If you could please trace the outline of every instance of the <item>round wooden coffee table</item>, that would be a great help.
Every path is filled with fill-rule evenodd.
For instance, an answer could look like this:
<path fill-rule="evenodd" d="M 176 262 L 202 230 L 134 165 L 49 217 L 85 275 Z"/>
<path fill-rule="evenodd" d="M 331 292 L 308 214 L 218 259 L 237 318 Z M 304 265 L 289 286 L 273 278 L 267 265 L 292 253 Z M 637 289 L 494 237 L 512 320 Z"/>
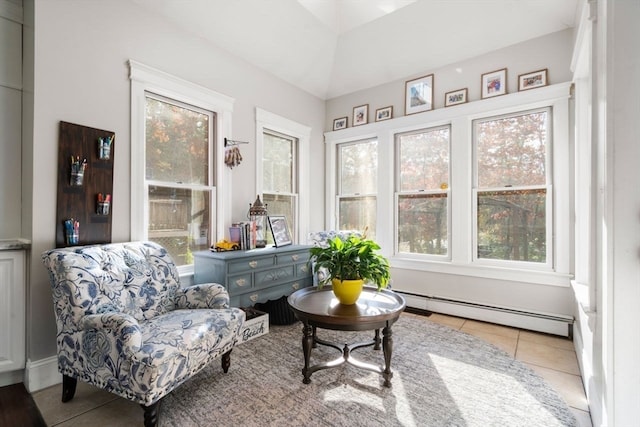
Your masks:
<path fill-rule="evenodd" d="M 288 297 L 288 302 L 295 315 L 303 324 L 303 333 L 302 344 L 304 356 L 303 383 L 308 384 L 312 373 L 319 370 L 335 367 L 347 362 L 357 367 L 381 373 L 384 379 L 384 386 L 391 387 L 392 373 L 390 367 L 392 351 L 392 325 L 399 317 L 406 305 L 403 297 L 389 290 L 384 289 L 379 292 L 376 288 L 366 287 L 355 305 L 341 305 L 334 295 L 331 286 L 324 286 L 321 290 L 316 287 L 304 288 L 295 292 Z M 323 340 L 317 337 L 316 328 L 346 331 L 355 331 L 376 330 L 373 340 L 367 342 L 341 345 Z M 372 345 L 375 350 L 379 350 L 381 341 L 384 358 L 384 366 L 379 366 L 357 360 L 351 354 L 353 350 Z M 334 360 L 310 366 L 311 350 L 319 344 L 329 346 L 341 351 L 342 355 Z M 380 337 L 380 329 L 382 329 L 382 341 Z"/>

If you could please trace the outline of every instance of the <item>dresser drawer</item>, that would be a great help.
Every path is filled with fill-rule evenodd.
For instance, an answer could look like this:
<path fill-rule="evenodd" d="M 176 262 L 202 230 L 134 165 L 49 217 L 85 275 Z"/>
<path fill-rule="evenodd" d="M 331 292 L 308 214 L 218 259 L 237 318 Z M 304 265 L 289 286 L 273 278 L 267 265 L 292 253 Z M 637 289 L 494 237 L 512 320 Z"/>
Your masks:
<path fill-rule="evenodd" d="M 269 256 L 267 257 L 261 257 L 249 258 L 231 262 L 228 263 L 228 274 L 232 274 L 256 270 L 271 267 L 275 265 L 275 256 Z"/>
<path fill-rule="evenodd" d="M 255 279 L 254 284 L 255 288 L 260 288 L 273 286 L 282 283 L 295 279 L 294 272 L 294 265 L 284 266 L 271 269 L 263 271 L 256 272 L 254 279 Z"/>
<path fill-rule="evenodd" d="M 251 273 L 246 273 L 244 274 L 234 275 L 228 277 L 227 286 L 228 291 L 230 295 L 234 295 L 246 292 L 253 286 L 252 275 Z"/>
<path fill-rule="evenodd" d="M 231 298 L 231 305 L 234 306 L 245 307 L 252 306 L 257 303 L 263 303 L 268 301 L 277 299 L 283 296 L 287 296 L 301 288 L 311 286 L 312 282 L 312 278 L 305 278 L 300 280 L 296 280 L 283 284 L 269 288 L 259 289 L 240 295 L 235 296 Z"/>
<path fill-rule="evenodd" d="M 310 254 L 308 250 L 303 251 L 289 253 L 281 254 L 277 254 L 277 264 L 280 265 L 298 263 L 305 263 L 310 259 Z"/>

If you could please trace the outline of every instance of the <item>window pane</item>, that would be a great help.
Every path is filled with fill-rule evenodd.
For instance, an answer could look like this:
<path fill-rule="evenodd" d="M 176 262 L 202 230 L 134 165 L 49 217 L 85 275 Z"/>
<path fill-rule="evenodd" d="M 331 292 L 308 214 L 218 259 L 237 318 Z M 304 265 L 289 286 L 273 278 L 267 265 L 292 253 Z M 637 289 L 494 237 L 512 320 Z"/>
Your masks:
<path fill-rule="evenodd" d="M 400 180 L 400 191 L 443 189 L 448 188 L 449 174 L 449 128 L 447 127 L 411 134 L 400 135 L 398 139 L 399 143 Z"/>
<path fill-rule="evenodd" d="M 436 194 L 406 195 L 399 196 L 398 209 L 398 252 L 438 255 L 446 255 L 448 250 L 448 242 L 447 229 L 448 223 L 447 194 Z"/>
<path fill-rule="evenodd" d="M 146 164 L 146 179 L 166 182 L 208 185 L 208 163 L 209 115 L 207 114 L 156 99 L 147 97 L 145 126 L 146 144 L 145 150 Z"/>
<path fill-rule="evenodd" d="M 376 230 L 376 197 L 342 197 L 339 201 L 338 212 L 339 210 L 338 230 L 354 230 L 363 231 L 366 229 L 366 236 L 375 240 Z"/>
<path fill-rule="evenodd" d="M 478 188 L 488 188 L 533 185 L 546 185 L 546 156 L 548 111 L 539 111 L 532 113 L 524 114 L 485 121 L 479 121 L 475 122 L 478 176 Z"/>
<path fill-rule="evenodd" d="M 264 132 L 264 139 L 263 170 L 263 187 L 265 191 L 277 191 L 289 193 L 294 192 L 294 139 L 283 137 Z"/>
<path fill-rule="evenodd" d="M 340 194 L 369 194 L 377 192 L 377 169 L 378 165 L 377 150 L 377 141 L 367 141 L 367 142 L 352 144 L 346 144 L 339 146 L 340 174 Z"/>
<path fill-rule="evenodd" d="M 293 196 L 278 195 L 263 193 L 263 201 L 267 206 L 268 215 L 283 215 L 286 217 L 287 225 L 292 236 L 295 240 L 295 232 L 297 225 L 295 221 L 295 201 Z M 270 231 L 267 235 L 267 244 L 273 244 L 273 239 Z"/>
<path fill-rule="evenodd" d="M 208 235 L 210 215 L 210 192 L 179 188 L 149 186 L 149 220 L 148 239 L 158 243 L 168 250 L 177 265 L 193 264 L 192 252 L 208 249 Z"/>
<path fill-rule="evenodd" d="M 478 258 L 524 261 L 546 263 L 546 189 L 535 189 L 533 190 L 522 190 L 478 192 Z"/>

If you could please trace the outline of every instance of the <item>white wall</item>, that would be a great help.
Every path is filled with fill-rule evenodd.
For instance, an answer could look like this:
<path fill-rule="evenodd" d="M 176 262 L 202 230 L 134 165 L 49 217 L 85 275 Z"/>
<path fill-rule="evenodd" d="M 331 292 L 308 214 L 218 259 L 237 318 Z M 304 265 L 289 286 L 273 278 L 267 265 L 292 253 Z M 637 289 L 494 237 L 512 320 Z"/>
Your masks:
<path fill-rule="evenodd" d="M 420 74 L 365 90 L 327 100 L 325 131 L 333 130 L 333 119 L 346 116 L 350 127 L 353 121 L 353 107 L 365 104 L 369 104 L 369 123 L 375 122 L 374 110 L 393 105 L 393 117 L 404 116 L 404 94 L 406 81 L 423 75 L 434 74 L 434 109 L 444 108 L 445 93 L 468 87 L 468 100 L 473 101 L 481 99 L 481 74 L 507 67 L 507 93 L 517 92 L 518 88 L 517 81 L 518 75 L 546 68 L 548 69 L 548 79 L 550 84 L 571 81 L 570 63 L 573 38 L 573 29 L 561 31 L 489 53 L 480 57 L 473 58 L 433 70 L 425 70 Z"/>
<path fill-rule="evenodd" d="M 0 67 L 0 184 L 0 218 L 0 239 L 8 239 L 21 237 L 20 233 L 21 221 L 21 190 L 20 186 L 21 168 L 21 140 L 22 76 L 22 7 L 4 0 L 0 0 Z"/>
<path fill-rule="evenodd" d="M 34 207 L 31 231 L 32 244 L 29 343 L 28 358 L 34 361 L 55 355 L 55 328 L 48 279 L 40 260 L 40 253 L 55 246 L 55 219 L 57 163 L 59 121 L 65 121 L 116 132 L 113 201 L 113 241 L 127 241 L 130 236 L 130 85 L 127 61 L 132 59 L 236 99 L 233 116 L 233 134 L 223 136 L 246 141 L 255 141 L 255 108 L 259 107 L 312 128 L 310 158 L 323 159 L 324 148 L 323 144 L 324 102 L 284 82 L 273 77 L 157 16 L 149 16 L 149 9 L 139 7 L 134 0 L 111 0 L 107 2 L 76 0 L 35 0 L 34 82 L 33 171 L 33 193 L 31 201 Z M 232 171 L 232 213 L 235 218 L 244 219 L 250 203 L 255 200 L 255 144 L 242 145 L 243 163 Z M 323 199 L 312 197 L 310 227 L 319 228 L 323 223 Z M 323 194 L 322 179 L 311 183 L 311 194 Z"/>

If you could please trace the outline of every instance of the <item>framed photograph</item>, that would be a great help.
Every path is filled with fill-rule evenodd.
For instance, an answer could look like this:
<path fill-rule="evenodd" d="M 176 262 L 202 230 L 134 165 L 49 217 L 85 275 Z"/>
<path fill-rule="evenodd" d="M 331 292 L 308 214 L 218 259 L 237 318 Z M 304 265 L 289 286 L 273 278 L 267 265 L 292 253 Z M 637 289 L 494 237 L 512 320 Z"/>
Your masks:
<path fill-rule="evenodd" d="M 445 93 L 445 107 L 451 106 L 468 102 L 468 88 L 463 88 L 465 89 L 461 89 Z"/>
<path fill-rule="evenodd" d="M 368 123 L 368 104 L 367 104 L 359 106 L 353 108 L 353 126 L 363 125 L 364 124 Z"/>
<path fill-rule="evenodd" d="M 518 90 L 520 91 L 532 89 L 548 85 L 547 78 L 547 69 L 540 70 L 519 75 L 518 80 Z"/>
<path fill-rule="evenodd" d="M 333 131 L 347 128 L 348 122 L 348 117 L 340 117 L 342 118 L 338 118 L 333 121 Z"/>
<path fill-rule="evenodd" d="M 481 78 L 481 98 L 483 99 L 506 94 L 507 92 L 507 68 L 502 69 L 483 74 Z"/>
<path fill-rule="evenodd" d="M 413 114 L 433 109 L 433 91 L 434 75 L 431 74 L 412 80 L 405 82 L 405 115 Z"/>
<path fill-rule="evenodd" d="M 268 216 L 268 220 L 269 224 L 273 237 L 275 247 L 279 247 L 292 244 L 292 239 L 288 229 L 286 220 L 285 216 Z"/>
<path fill-rule="evenodd" d="M 389 106 L 387 107 L 381 108 L 376 110 L 375 119 L 376 122 L 391 119 L 392 117 L 393 106 Z"/>

